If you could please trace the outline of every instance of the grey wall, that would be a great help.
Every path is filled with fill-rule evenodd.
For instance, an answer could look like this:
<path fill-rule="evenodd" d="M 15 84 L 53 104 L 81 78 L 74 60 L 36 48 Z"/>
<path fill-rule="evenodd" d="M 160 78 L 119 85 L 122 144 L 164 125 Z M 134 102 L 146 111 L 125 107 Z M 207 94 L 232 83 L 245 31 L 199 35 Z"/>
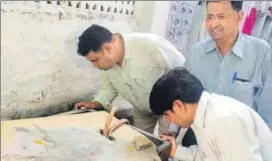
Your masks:
<path fill-rule="evenodd" d="M 37 3 L 33 1 L 25 2 L 13 2 L 1 2 L 1 120 L 43 116 L 53 114 L 62 111 L 66 111 L 75 102 L 82 100 L 91 100 L 99 86 L 99 71 L 93 68 L 90 63 L 76 53 L 77 38 L 82 31 L 93 23 L 97 23 L 109 28 L 114 32 L 128 32 L 137 31 L 138 26 L 134 15 L 127 15 L 113 12 L 113 8 L 109 13 L 98 11 L 92 11 L 92 7 L 96 4 L 98 9 L 102 6 L 106 9 L 111 6 L 116 7 L 119 12 L 122 8 L 127 9 L 131 12 L 135 7 L 131 4 L 122 4 L 121 2 L 109 1 L 99 2 L 95 1 L 91 2 L 81 2 L 81 8 L 75 8 L 77 2 L 73 2 L 72 7 L 68 7 L 68 2 L 61 2 L 60 6 L 55 4 L 55 1 L 48 5 L 45 1 Z M 86 3 L 89 3 L 90 9 L 85 9 Z"/>

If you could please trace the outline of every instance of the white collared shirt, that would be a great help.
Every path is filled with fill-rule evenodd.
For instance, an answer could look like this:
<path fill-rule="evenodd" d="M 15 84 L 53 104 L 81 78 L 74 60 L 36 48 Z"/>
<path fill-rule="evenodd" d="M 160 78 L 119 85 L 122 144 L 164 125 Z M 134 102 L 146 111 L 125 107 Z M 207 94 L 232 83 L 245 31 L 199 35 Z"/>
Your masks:
<path fill-rule="evenodd" d="M 197 138 L 198 146 L 194 145 L 187 148 L 179 145 L 175 155 L 174 160 L 181 161 L 272 161 L 272 133 L 264 121 L 256 112 L 246 105 L 232 98 L 215 94 L 210 94 L 207 92 L 203 92 L 197 110 L 194 123 L 191 126 Z"/>

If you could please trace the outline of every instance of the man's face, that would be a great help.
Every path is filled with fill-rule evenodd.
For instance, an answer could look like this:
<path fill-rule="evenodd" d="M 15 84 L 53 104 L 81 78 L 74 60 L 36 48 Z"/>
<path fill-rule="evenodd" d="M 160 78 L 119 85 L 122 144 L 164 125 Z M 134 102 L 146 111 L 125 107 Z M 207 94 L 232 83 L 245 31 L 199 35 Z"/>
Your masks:
<path fill-rule="evenodd" d="M 191 105 L 186 105 L 181 102 L 182 101 L 176 100 L 173 104 L 173 110 L 169 110 L 165 112 L 165 115 L 166 117 L 169 121 L 174 123 L 184 128 L 186 128 L 190 126 L 193 123 L 195 115 L 195 108 L 191 107 L 188 107 Z"/>
<path fill-rule="evenodd" d="M 113 66 L 117 64 L 117 60 L 116 53 L 115 49 L 112 43 L 105 43 L 100 50 L 96 52 L 90 51 L 86 57 L 86 59 L 87 59 L 92 63 L 93 67 L 97 68 L 101 70 L 108 70 L 112 68 Z"/>
<path fill-rule="evenodd" d="M 220 1 L 218 2 L 209 2 L 207 5 L 206 26 L 208 32 L 211 37 L 215 40 L 222 40 L 227 38 L 236 34 L 239 29 L 239 25 L 240 23 L 243 18 L 243 13 L 242 11 L 238 12 L 233 9 L 230 1 Z"/>

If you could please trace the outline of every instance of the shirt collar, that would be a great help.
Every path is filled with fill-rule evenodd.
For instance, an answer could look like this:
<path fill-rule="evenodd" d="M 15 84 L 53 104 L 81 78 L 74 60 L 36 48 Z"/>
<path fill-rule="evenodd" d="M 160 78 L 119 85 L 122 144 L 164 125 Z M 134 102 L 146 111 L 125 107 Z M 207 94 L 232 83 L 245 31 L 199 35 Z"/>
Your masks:
<path fill-rule="evenodd" d="M 207 53 L 205 54 L 207 54 L 215 50 L 216 48 L 216 44 L 214 40 L 210 39 L 209 42 L 208 46 L 205 52 Z"/>
<path fill-rule="evenodd" d="M 199 102 L 198 105 L 196 112 L 196 113 L 193 125 L 195 125 L 199 127 L 204 127 L 204 123 L 205 119 L 206 110 L 208 102 L 211 99 L 212 95 L 205 91 L 204 90 L 202 94 Z"/>
<path fill-rule="evenodd" d="M 237 39 L 232 49 L 232 52 L 237 56 L 241 58 L 243 58 L 243 33 L 239 32 L 238 38 Z M 215 41 L 211 39 L 206 50 L 206 54 L 210 53 L 216 49 L 217 49 L 216 43 Z"/>
<path fill-rule="evenodd" d="M 243 33 L 239 32 L 239 35 L 235 43 L 233 48 L 232 49 L 233 53 L 238 56 L 238 57 L 243 58 Z"/>
<path fill-rule="evenodd" d="M 130 59 L 131 56 L 130 55 L 129 46 L 128 41 L 126 36 L 120 33 L 116 33 L 115 35 L 120 36 L 122 37 L 124 42 L 125 54 L 124 59 L 122 63 L 122 67 L 121 65 L 122 69 L 124 67 L 127 60 Z"/>

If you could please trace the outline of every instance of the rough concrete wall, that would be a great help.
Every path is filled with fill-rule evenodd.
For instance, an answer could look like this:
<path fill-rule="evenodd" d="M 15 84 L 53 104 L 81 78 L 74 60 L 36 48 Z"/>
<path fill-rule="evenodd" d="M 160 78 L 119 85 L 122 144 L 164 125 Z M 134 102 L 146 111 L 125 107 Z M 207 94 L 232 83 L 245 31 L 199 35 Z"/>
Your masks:
<path fill-rule="evenodd" d="M 76 53 L 77 38 L 84 29 L 95 23 L 108 27 L 112 32 L 131 32 L 137 30 L 137 24 L 133 11 L 133 4 L 128 5 L 121 2 L 110 1 L 99 2 L 95 1 L 91 2 L 82 1 L 81 3 L 73 2 L 69 3 L 65 1 L 58 5 L 53 0 L 50 5 L 46 1 L 36 2 L 32 1 L 24 2 L 5 2 L 1 1 L 1 102 L 1 120 L 43 116 L 50 115 L 62 111 L 66 111 L 70 108 L 72 104 L 80 100 L 90 100 L 97 91 L 99 84 L 99 71 L 94 69 L 90 63 Z M 123 7 L 125 13 L 120 13 Z M 113 12 L 117 8 L 118 13 Z M 89 7 L 86 10 L 87 2 Z"/>

